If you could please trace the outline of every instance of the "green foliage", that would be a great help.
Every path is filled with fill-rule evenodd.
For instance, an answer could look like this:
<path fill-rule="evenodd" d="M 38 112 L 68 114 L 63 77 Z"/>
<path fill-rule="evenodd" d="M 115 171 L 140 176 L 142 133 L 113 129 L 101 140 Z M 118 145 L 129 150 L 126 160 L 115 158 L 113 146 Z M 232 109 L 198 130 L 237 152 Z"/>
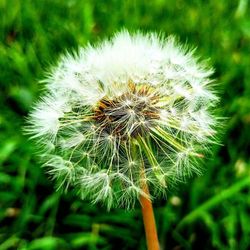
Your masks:
<path fill-rule="evenodd" d="M 176 34 L 181 41 L 198 47 L 198 53 L 204 58 L 210 57 L 216 71 L 215 75 L 221 87 L 221 107 L 223 115 L 228 117 L 222 132 L 222 145 L 214 148 L 215 154 L 206 164 L 206 171 L 203 176 L 190 181 L 174 190 L 170 190 L 167 201 L 154 201 L 160 241 L 164 249 L 202 249 L 237 249 L 244 250 L 250 248 L 250 195 L 250 161 L 249 157 L 250 139 L 250 59 L 250 35 L 249 0 L 229 1 L 225 0 L 193 1 L 175 0 L 135 1 L 64 0 L 0 0 L 0 114 L 0 250 L 15 249 L 24 250 L 47 249 L 90 249 L 146 249 L 139 205 L 137 209 L 131 212 L 116 210 L 107 213 L 105 209 L 81 201 L 72 193 L 64 194 L 56 193 L 52 184 L 43 173 L 34 154 L 33 146 L 22 134 L 22 127 L 26 116 L 32 104 L 37 98 L 43 86 L 37 82 L 42 79 L 46 69 L 57 60 L 62 52 L 75 50 L 79 44 L 83 46 L 90 42 L 97 42 L 123 27 L 133 30 L 137 29 L 162 31 L 167 34 Z"/>

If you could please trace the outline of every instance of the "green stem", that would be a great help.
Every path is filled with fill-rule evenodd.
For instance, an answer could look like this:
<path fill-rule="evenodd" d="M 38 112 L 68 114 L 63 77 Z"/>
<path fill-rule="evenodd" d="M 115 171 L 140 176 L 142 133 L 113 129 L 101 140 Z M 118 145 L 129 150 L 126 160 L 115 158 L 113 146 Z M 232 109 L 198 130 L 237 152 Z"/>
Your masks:
<path fill-rule="evenodd" d="M 220 204 L 221 204 L 222 201 L 227 199 L 233 196 L 237 193 L 242 189 L 249 186 L 250 184 L 250 176 L 239 181 L 235 184 L 229 188 L 219 192 L 220 193 L 210 199 L 194 210 L 183 218 L 179 223 L 176 228 L 177 230 L 181 228 L 186 224 L 189 224 L 194 221 L 199 217 L 206 211 L 207 211 Z"/>
<path fill-rule="evenodd" d="M 166 187 L 165 177 L 163 172 L 157 160 L 154 155 L 153 151 L 150 146 L 149 142 L 147 143 L 144 138 L 143 138 L 139 136 L 137 139 L 137 141 L 141 149 L 145 154 L 148 160 L 151 165 L 151 169 L 153 170 L 154 174 L 159 181 L 162 186 Z"/>

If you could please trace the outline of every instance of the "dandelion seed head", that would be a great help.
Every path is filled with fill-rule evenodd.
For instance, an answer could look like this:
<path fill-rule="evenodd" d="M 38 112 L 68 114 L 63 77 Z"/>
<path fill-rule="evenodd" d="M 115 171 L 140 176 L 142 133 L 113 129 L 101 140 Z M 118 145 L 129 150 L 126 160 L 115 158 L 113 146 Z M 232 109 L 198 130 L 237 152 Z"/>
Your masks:
<path fill-rule="evenodd" d="M 94 47 L 90 45 L 85 48 L 80 48 L 77 53 L 63 55 L 58 64 L 53 68 L 44 81 L 46 85 L 46 93 L 34 107 L 30 114 L 25 131 L 43 148 L 42 157 L 48 173 L 57 183 L 58 188 L 75 188 L 83 199 L 89 199 L 92 203 L 103 202 L 109 208 L 116 206 L 130 208 L 134 206 L 139 196 L 144 196 L 151 199 L 165 193 L 166 186 L 185 180 L 192 175 L 201 173 L 201 168 L 199 162 L 209 150 L 209 145 L 216 142 L 216 129 L 218 123 L 213 111 L 218 101 L 213 81 L 209 77 L 214 71 L 194 57 L 194 52 L 178 44 L 173 36 L 165 38 L 153 33 L 143 34 L 139 32 L 131 34 L 125 30 L 116 34 L 111 38 Z M 149 196 L 143 191 L 142 182 L 147 182 L 154 196 Z"/>

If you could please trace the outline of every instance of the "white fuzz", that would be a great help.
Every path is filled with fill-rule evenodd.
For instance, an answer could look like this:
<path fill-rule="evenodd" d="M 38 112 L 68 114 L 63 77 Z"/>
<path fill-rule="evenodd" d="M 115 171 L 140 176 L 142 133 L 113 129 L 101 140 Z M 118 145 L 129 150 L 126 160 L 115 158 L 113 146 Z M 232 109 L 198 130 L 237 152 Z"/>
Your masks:
<path fill-rule="evenodd" d="M 214 72 L 203 63 L 200 63 L 193 55 L 193 51 L 189 51 L 177 43 L 173 37 L 163 38 L 154 33 L 145 35 L 139 32 L 132 35 L 126 31 L 122 31 L 114 36 L 111 40 L 107 40 L 95 47 L 80 48 L 78 53 L 62 57 L 59 63 L 51 72 L 46 80 L 46 94 L 35 106 L 29 117 L 26 131 L 36 140 L 43 150 L 42 157 L 46 161 L 44 165 L 53 179 L 57 180 L 57 185 L 66 189 L 72 187 L 79 191 L 82 197 L 90 199 L 93 203 L 101 201 L 105 203 L 108 208 L 115 206 L 133 207 L 138 197 L 142 195 L 151 199 L 156 195 L 164 193 L 167 185 L 181 181 L 194 174 L 200 174 L 201 170 L 199 159 L 204 158 L 210 144 L 215 142 L 217 121 L 212 112 L 218 100 L 213 87 L 215 83 L 208 77 Z M 144 192 L 142 186 L 146 181 L 154 196 L 149 197 Z"/>

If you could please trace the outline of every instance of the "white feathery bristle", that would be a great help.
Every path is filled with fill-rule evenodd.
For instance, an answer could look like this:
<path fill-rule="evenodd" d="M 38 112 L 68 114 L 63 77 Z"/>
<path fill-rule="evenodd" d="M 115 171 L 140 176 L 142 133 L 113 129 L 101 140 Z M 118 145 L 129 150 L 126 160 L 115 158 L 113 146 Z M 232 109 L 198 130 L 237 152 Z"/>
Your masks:
<path fill-rule="evenodd" d="M 64 98 L 58 99 L 53 95 L 48 95 L 41 99 L 30 114 L 29 126 L 27 126 L 26 131 L 31 134 L 32 134 L 32 138 L 37 138 L 45 136 L 54 139 L 57 133 L 60 126 L 59 118 L 63 117 L 65 111 L 68 111 L 69 107 L 65 106 Z"/>

